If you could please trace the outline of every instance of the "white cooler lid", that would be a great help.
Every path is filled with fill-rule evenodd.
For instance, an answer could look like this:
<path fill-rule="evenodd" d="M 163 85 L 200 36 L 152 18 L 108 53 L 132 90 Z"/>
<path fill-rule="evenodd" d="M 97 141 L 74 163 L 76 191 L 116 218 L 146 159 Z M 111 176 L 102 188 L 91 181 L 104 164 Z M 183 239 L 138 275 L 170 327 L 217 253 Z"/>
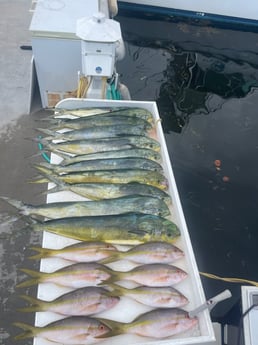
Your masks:
<path fill-rule="evenodd" d="M 76 35 L 76 25 L 79 18 L 92 16 L 95 13 L 99 11 L 98 0 L 38 0 L 36 8 L 31 22 L 30 29 L 33 37 L 49 37 L 66 38 L 79 39 Z"/>

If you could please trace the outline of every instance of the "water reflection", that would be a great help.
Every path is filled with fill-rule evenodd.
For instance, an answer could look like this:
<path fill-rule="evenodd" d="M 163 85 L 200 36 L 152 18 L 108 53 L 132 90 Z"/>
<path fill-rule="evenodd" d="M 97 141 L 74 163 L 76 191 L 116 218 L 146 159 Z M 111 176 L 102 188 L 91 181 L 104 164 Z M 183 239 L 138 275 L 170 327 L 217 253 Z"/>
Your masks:
<path fill-rule="evenodd" d="M 144 69 L 144 93 L 137 84 L 137 93 L 148 98 L 151 93 L 157 103 L 164 122 L 164 128 L 166 132 L 172 131 L 180 133 L 191 117 L 195 115 L 205 115 L 218 111 L 229 98 L 243 98 L 258 86 L 258 51 L 255 34 L 250 33 L 243 37 L 243 33 L 211 28 L 194 28 L 185 24 L 154 21 L 143 17 L 144 29 L 139 31 L 139 20 L 132 18 L 122 18 L 121 22 L 128 53 L 134 63 L 137 71 L 142 74 Z M 232 40 L 237 40 L 236 45 L 232 47 Z M 139 99 L 137 94 L 133 92 L 133 98 Z M 246 36 L 250 41 L 246 44 Z M 170 39 L 166 38 L 170 32 Z M 150 59 L 145 59 L 148 54 Z M 125 83 L 129 78 L 124 78 Z"/>
<path fill-rule="evenodd" d="M 194 115 L 209 114 L 221 108 L 226 99 L 235 98 L 244 98 L 253 88 L 258 86 L 258 78 L 257 67 L 254 67 L 247 63 L 242 61 L 235 62 L 223 56 L 217 57 L 202 54 L 197 52 L 195 53 L 188 52 L 182 53 L 171 52 L 171 58 L 168 62 L 167 69 L 163 72 L 165 81 L 160 85 L 160 93 L 157 101 L 163 115 L 167 120 L 165 129 L 180 132 L 183 126 L 189 122 L 189 118 Z M 167 126 L 169 121 L 172 126 Z"/>

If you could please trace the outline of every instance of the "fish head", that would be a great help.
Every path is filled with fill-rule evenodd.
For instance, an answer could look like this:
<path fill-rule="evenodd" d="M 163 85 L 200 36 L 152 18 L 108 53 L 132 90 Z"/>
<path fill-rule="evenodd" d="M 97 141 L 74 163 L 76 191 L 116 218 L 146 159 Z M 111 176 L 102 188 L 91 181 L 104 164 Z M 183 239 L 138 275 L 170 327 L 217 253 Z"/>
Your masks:
<path fill-rule="evenodd" d="M 185 313 L 184 317 L 180 318 L 178 322 L 179 332 L 183 332 L 193 328 L 198 325 L 198 318 L 196 317 L 190 317 L 188 313 Z"/>
<path fill-rule="evenodd" d="M 177 260 L 183 257 L 184 257 L 184 252 L 180 249 L 178 247 L 174 246 L 173 248 L 172 257 L 173 255 L 173 260 Z"/>
<path fill-rule="evenodd" d="M 180 282 L 185 279 L 186 279 L 188 275 L 185 271 L 178 267 L 173 267 L 175 268 L 174 272 L 175 282 Z"/>
<path fill-rule="evenodd" d="M 171 243 L 172 242 L 174 242 L 177 237 L 180 236 L 180 231 L 177 225 L 171 221 L 167 219 L 164 218 L 164 222 L 163 220 L 162 225 L 160 228 L 156 228 L 155 230 L 156 234 L 156 237 L 160 237 L 163 241 Z"/>
<path fill-rule="evenodd" d="M 93 338 L 104 337 L 109 334 L 112 330 L 109 326 L 104 323 L 100 322 L 102 321 L 98 321 L 92 325 L 91 325 L 88 331 L 91 335 Z"/>
<path fill-rule="evenodd" d="M 107 310 L 113 307 L 120 301 L 120 297 L 118 296 L 114 296 L 110 295 L 107 299 L 107 297 L 103 296 L 102 301 L 100 301 L 100 304 L 104 303 L 103 304 L 105 305 L 105 309 L 107 309 Z"/>

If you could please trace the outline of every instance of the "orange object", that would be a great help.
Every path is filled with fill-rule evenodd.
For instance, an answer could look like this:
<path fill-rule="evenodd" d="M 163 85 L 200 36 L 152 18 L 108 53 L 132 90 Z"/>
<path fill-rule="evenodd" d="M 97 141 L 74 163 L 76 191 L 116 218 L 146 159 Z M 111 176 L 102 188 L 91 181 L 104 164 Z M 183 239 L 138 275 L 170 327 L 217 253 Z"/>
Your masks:
<path fill-rule="evenodd" d="M 220 167 L 221 165 L 221 161 L 217 159 L 217 160 L 214 161 L 215 168 L 216 167 Z"/>

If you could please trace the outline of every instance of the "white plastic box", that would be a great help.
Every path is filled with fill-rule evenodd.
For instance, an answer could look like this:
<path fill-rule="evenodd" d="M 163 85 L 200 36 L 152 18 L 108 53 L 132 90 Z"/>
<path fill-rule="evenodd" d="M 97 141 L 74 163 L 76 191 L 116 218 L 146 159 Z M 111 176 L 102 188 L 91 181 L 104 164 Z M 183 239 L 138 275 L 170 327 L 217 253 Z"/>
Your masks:
<path fill-rule="evenodd" d="M 257 304 L 258 288 L 258 287 L 254 286 L 242 286 L 241 289 L 243 315 L 246 311 L 247 313 L 243 320 L 244 342 L 245 345 L 254 345 L 257 343 L 258 335 L 258 330 L 257 326 L 258 320 L 258 307 L 251 308 L 255 304 Z"/>
<path fill-rule="evenodd" d="M 189 304 L 184 309 L 189 311 L 206 302 L 199 274 L 180 201 L 173 172 L 171 165 L 157 108 L 156 103 L 154 102 L 119 101 L 79 99 L 66 99 L 57 104 L 57 108 L 71 109 L 93 107 L 139 107 L 147 109 L 152 112 L 156 124 L 157 138 L 161 145 L 162 163 L 164 169 L 164 173 L 168 180 L 169 186 L 169 193 L 172 199 L 171 214 L 171 218 L 178 226 L 181 232 L 181 236 L 174 244 L 184 250 L 185 256 L 174 264 L 188 272 L 188 278 L 177 285 L 175 287 L 189 298 Z M 202 344 L 216 340 L 215 339 L 212 325 L 209 313 L 206 309 L 198 315 L 199 323 L 198 327 L 191 331 L 168 339 L 154 339 L 125 335 L 110 338 L 97 344 L 104 345 L 127 345 L 140 344 L 173 345 Z M 126 297 L 122 297 L 118 305 L 110 311 L 96 315 L 103 317 L 110 317 L 118 321 L 130 322 L 137 315 L 145 310 Z M 38 287 L 38 298 L 45 300 L 51 300 L 64 293 L 71 290 L 58 287 L 53 284 L 40 284 Z M 54 248 L 56 249 L 77 242 L 54 234 L 45 232 L 43 236 L 43 247 Z M 41 271 L 47 272 L 51 272 L 64 266 L 66 263 L 60 259 L 49 259 L 41 259 Z M 35 322 L 36 326 L 43 326 L 55 320 L 64 318 L 53 313 L 47 312 L 37 312 Z M 83 198 L 69 192 L 60 192 L 48 195 L 47 202 L 65 201 L 72 200 L 84 200 Z M 34 338 L 34 345 L 50 345 L 52 343 L 40 338 Z M 58 159 L 56 155 L 52 155 L 52 159 L 53 163 L 57 163 Z"/>

